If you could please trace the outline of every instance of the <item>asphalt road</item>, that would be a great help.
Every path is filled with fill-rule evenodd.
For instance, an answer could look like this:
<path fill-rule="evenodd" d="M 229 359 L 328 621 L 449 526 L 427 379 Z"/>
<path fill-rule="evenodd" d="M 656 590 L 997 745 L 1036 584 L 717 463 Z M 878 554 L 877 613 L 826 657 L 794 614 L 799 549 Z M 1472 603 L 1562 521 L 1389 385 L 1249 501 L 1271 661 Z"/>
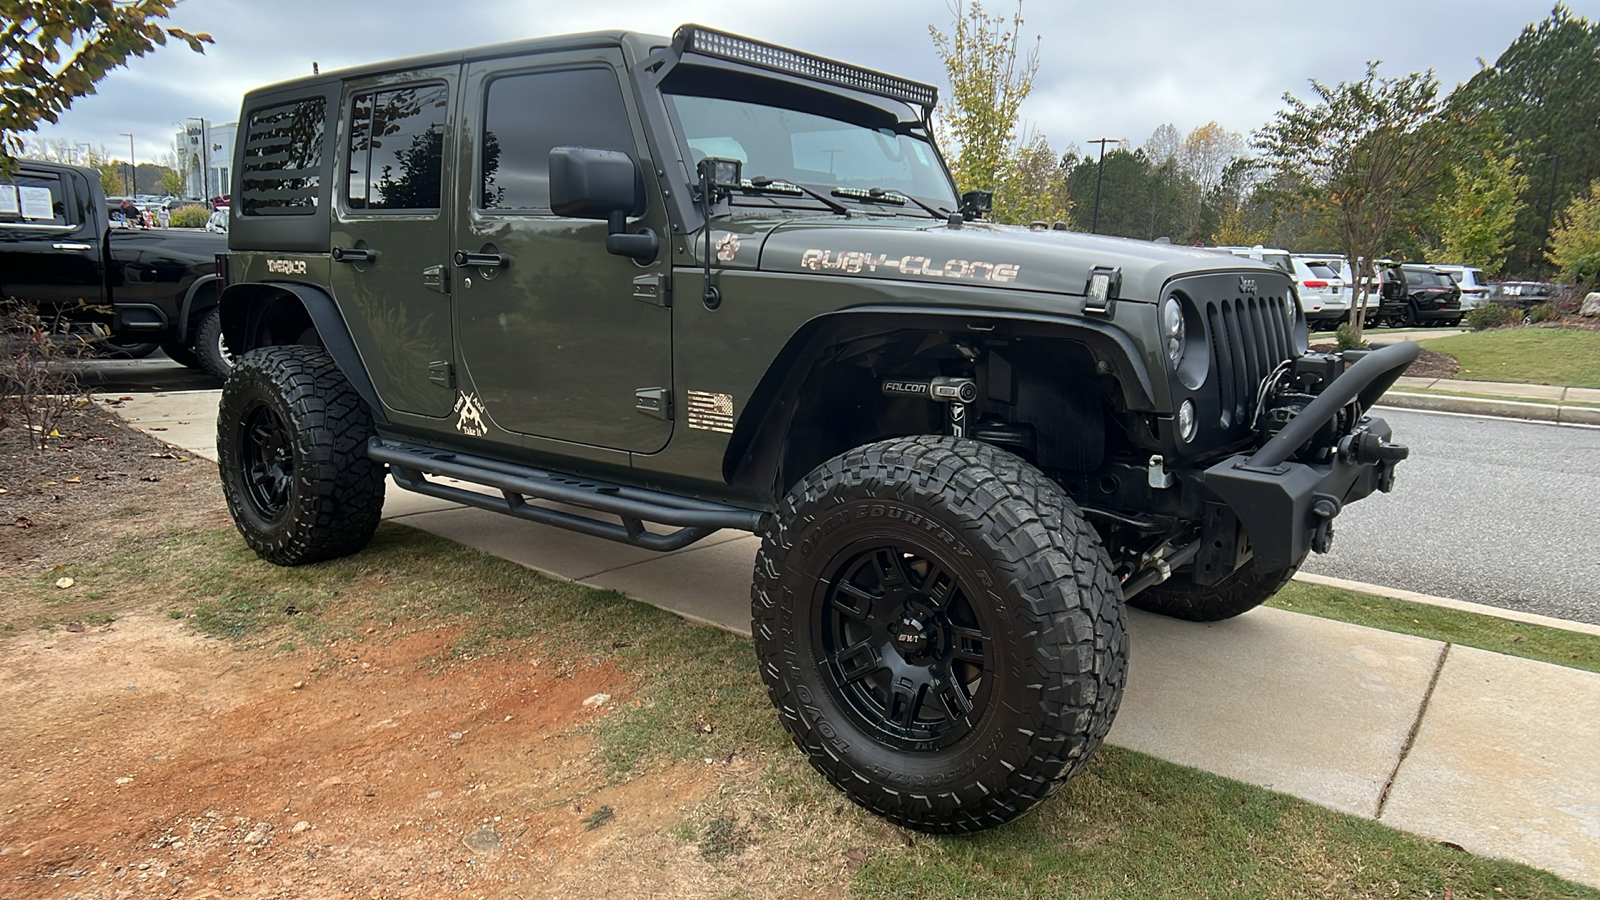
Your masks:
<path fill-rule="evenodd" d="M 1600 430 L 1498 419 L 1379 409 L 1394 429 L 1396 440 L 1411 447 L 1411 457 L 1398 468 L 1395 490 L 1353 504 L 1336 519 L 1333 552 L 1308 558 L 1303 571 L 1600 625 L 1600 547 L 1595 524 L 1600 508 Z"/>
<path fill-rule="evenodd" d="M 1600 545 L 1594 524 L 1600 511 L 1600 430 L 1382 408 L 1399 441 L 1411 447 L 1412 455 L 1399 469 L 1395 491 L 1355 503 L 1338 517 L 1333 552 L 1308 558 L 1304 571 L 1501 607 L 1600 624 Z M 175 363 L 159 353 L 142 361 L 89 361 L 82 370 L 83 381 L 98 395 L 219 388 L 221 382 Z"/>

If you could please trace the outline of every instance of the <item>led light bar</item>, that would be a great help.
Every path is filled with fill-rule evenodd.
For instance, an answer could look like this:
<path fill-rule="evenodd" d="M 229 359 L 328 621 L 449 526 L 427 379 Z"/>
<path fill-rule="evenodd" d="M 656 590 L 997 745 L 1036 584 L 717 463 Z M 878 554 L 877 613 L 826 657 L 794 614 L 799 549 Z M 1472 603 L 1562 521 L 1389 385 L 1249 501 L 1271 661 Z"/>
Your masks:
<path fill-rule="evenodd" d="M 933 86 L 696 25 L 684 25 L 674 34 L 674 43 L 680 52 L 691 52 L 766 68 L 811 80 L 857 89 L 917 105 L 930 112 L 937 103 L 937 88 Z"/>

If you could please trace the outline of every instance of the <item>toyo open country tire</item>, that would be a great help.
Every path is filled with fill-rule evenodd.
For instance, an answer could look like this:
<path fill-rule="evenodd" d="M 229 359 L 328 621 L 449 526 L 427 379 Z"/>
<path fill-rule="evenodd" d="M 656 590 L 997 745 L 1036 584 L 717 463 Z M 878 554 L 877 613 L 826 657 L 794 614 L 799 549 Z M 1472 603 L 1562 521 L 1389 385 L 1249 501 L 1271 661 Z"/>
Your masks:
<path fill-rule="evenodd" d="M 789 492 L 762 538 L 752 585 L 753 631 L 763 678 L 786 727 L 815 768 L 856 802 L 906 827 L 933 832 L 970 832 L 1012 821 L 1080 771 L 1109 730 L 1123 692 L 1129 650 L 1119 589 L 1097 535 L 1062 491 L 1023 459 L 988 445 L 940 435 L 882 441 L 849 451 L 816 468 Z"/>
<path fill-rule="evenodd" d="M 275 346 L 252 350 L 239 358 L 224 387 L 218 414 L 218 458 L 225 498 L 239 533 L 258 555 L 272 563 L 289 567 L 354 554 L 368 543 L 379 522 L 384 498 L 385 468 L 366 456 L 366 443 L 373 433 L 371 413 L 325 350 L 308 346 Z"/>
<path fill-rule="evenodd" d="M 1298 564 L 1280 570 L 1260 572 L 1251 564 L 1247 564 L 1215 585 L 1201 587 L 1185 576 L 1176 575 L 1168 581 L 1146 589 L 1128 600 L 1129 605 L 1153 613 L 1195 622 L 1215 622 L 1235 617 L 1257 607 L 1283 588 L 1298 570 Z"/>

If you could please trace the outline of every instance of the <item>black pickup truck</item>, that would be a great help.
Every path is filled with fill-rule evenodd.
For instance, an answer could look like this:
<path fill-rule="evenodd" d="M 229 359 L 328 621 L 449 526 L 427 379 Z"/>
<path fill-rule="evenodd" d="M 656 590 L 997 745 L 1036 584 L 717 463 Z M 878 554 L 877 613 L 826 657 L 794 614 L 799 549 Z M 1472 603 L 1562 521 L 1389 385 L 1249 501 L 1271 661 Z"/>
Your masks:
<path fill-rule="evenodd" d="M 107 348 L 137 357 L 159 346 L 177 362 L 225 378 L 230 358 L 222 342 L 217 303 L 216 254 L 226 252 L 226 236 L 196 230 L 125 227 L 114 219 L 94 170 L 24 159 L 9 176 L 0 176 L 0 296 L 34 301 L 43 317 L 68 323 L 72 330 L 103 339 Z"/>

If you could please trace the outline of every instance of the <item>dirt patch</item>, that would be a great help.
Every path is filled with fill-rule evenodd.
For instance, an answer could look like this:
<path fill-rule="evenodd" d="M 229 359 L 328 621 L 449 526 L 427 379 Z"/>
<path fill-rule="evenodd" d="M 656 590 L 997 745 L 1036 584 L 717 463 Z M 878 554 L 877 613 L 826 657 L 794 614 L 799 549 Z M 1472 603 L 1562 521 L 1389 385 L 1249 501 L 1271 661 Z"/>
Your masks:
<path fill-rule="evenodd" d="M 1418 358 L 1406 370 L 1405 375 L 1410 377 L 1451 379 L 1456 376 L 1460 368 L 1458 360 L 1452 356 L 1424 348 L 1420 350 Z"/>
<path fill-rule="evenodd" d="M 227 600 L 194 594 L 178 563 L 250 578 L 260 565 L 232 541 L 214 469 L 88 408 L 44 455 L 5 443 L 5 516 L 29 518 L 27 528 L 5 523 L 0 574 L 0 790 L 0 897 L 427 897 L 459 893 L 469 896 L 835 896 L 862 859 L 905 841 L 900 832 L 842 802 L 785 744 L 770 737 L 687 758 L 645 753 L 621 775 L 599 742 L 609 726 L 662 708 L 640 695 L 641 680 L 602 652 L 574 653 L 574 640 L 512 629 L 485 637 L 478 618 L 440 622 L 383 613 L 302 630 L 286 624 L 235 642 L 200 635 L 194 608 Z M 297 571 L 342 610 L 378 608 L 366 593 L 417 591 L 416 583 L 355 556 L 343 565 Z M 712 741 L 751 726 L 679 710 L 661 726 Z M 79 584 L 56 592 L 54 566 L 82 575 Z M 735 663 L 730 675 L 754 698 L 754 674 Z M 479 616 L 510 612 L 513 597 L 480 606 Z M 631 647 L 608 632 L 586 646 Z"/>
<path fill-rule="evenodd" d="M 170 527 L 199 527 L 226 522 L 214 465 L 133 429 L 102 408 L 92 405 L 70 412 L 44 450 L 35 450 L 25 429 L 14 420 L 0 431 L 0 573 L 32 572 L 102 555 L 120 538 L 145 536 Z"/>

